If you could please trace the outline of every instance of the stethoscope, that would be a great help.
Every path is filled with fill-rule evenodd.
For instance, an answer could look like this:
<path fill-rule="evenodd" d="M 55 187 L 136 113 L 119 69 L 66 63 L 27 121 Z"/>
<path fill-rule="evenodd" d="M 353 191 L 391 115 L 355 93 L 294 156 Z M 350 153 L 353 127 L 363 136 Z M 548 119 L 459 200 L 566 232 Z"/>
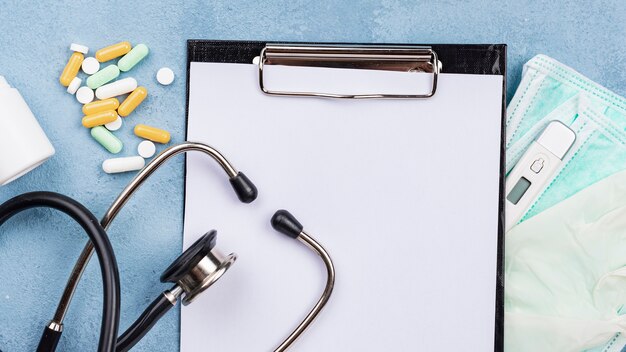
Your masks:
<path fill-rule="evenodd" d="M 63 330 L 63 321 L 76 288 L 89 259 L 95 250 L 100 265 L 104 291 L 103 312 L 98 348 L 98 352 L 128 351 L 152 328 L 161 317 L 181 300 L 183 305 L 188 305 L 222 276 L 236 260 L 236 254 L 224 255 L 216 246 L 216 230 L 206 233 L 179 256 L 160 276 L 160 282 L 174 284 L 170 289 L 166 290 L 150 304 L 137 320 L 118 338 L 120 285 L 117 263 L 106 231 L 123 206 L 148 177 L 166 161 L 175 155 L 190 151 L 200 151 L 212 157 L 228 175 L 231 184 L 240 201 L 250 204 L 257 196 L 257 188 L 243 173 L 237 171 L 219 151 L 205 144 L 186 142 L 169 148 L 158 155 L 140 171 L 115 200 L 100 222 L 84 206 L 68 197 L 53 192 L 33 192 L 17 196 L 0 205 L 0 226 L 18 212 L 35 207 L 48 207 L 57 209 L 69 215 L 82 226 L 90 240 L 86 245 L 72 271 L 54 316 L 44 330 L 37 352 L 55 351 Z M 318 255 L 326 265 L 327 281 L 322 295 L 307 315 L 274 351 L 279 352 L 286 351 L 309 326 L 327 303 L 333 289 L 335 278 L 334 266 L 328 253 L 318 242 L 304 231 L 302 225 L 287 210 L 278 210 L 270 222 L 275 230 L 301 242 Z"/>

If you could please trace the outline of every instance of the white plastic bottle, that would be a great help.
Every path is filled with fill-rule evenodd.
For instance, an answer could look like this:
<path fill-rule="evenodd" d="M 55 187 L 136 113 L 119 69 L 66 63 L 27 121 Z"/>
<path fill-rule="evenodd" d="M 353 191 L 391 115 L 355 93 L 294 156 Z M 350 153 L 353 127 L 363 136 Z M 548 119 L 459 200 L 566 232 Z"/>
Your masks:
<path fill-rule="evenodd" d="M 24 100 L 18 90 L 10 86 L 3 76 L 0 76 L 0 186 L 5 185 L 27 173 L 43 163 L 55 153 L 54 148 Z"/>

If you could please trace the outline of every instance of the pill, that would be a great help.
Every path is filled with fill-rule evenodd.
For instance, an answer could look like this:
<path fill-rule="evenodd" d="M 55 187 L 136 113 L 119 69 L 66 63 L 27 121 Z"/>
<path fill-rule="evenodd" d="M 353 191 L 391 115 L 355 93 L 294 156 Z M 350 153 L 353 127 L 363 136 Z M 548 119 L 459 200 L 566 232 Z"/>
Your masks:
<path fill-rule="evenodd" d="M 158 82 L 163 85 L 167 85 L 171 84 L 174 80 L 175 76 L 174 72 L 169 68 L 168 67 L 164 67 L 160 69 L 159 69 L 156 76 Z"/>
<path fill-rule="evenodd" d="M 123 123 L 122 118 L 118 115 L 115 121 L 108 123 L 104 125 L 106 129 L 107 129 L 110 131 L 116 131 L 120 129 L 122 127 Z"/>
<path fill-rule="evenodd" d="M 109 110 L 116 110 L 119 105 L 118 99 L 114 98 L 110 98 L 108 99 L 95 101 L 87 104 L 83 106 L 82 111 L 84 115 L 90 115 Z"/>
<path fill-rule="evenodd" d="M 80 69 L 82 63 L 84 59 L 84 55 L 79 52 L 74 52 L 71 56 L 66 65 L 61 75 L 59 80 L 62 85 L 66 87 L 70 84 L 72 80 L 76 77 Z"/>
<path fill-rule="evenodd" d="M 147 96 L 147 89 L 144 87 L 138 87 L 130 93 L 128 97 L 121 103 L 118 109 L 119 116 L 126 117 L 135 110 L 137 106 L 139 106 Z"/>
<path fill-rule="evenodd" d="M 120 152 L 123 148 L 123 144 L 121 140 L 120 140 L 109 131 L 105 128 L 101 126 L 98 126 L 91 129 L 91 136 L 100 144 L 111 153 L 116 154 Z"/>
<path fill-rule="evenodd" d="M 110 111 L 105 111 L 90 115 L 84 116 L 82 120 L 83 127 L 90 128 L 97 126 L 106 125 L 104 124 L 110 123 L 116 120 L 118 116 L 114 110 L 108 110 Z"/>
<path fill-rule="evenodd" d="M 78 89 L 76 93 L 76 99 L 82 104 L 87 104 L 93 101 L 94 97 L 94 91 L 91 89 L 85 86 L 83 86 Z"/>
<path fill-rule="evenodd" d="M 67 88 L 67 92 L 74 95 L 81 85 L 82 81 L 80 78 L 76 77 L 75 77 L 68 86 Z"/>
<path fill-rule="evenodd" d="M 102 86 L 96 89 L 96 97 L 99 99 L 106 99 L 124 94 L 131 92 L 137 88 L 137 82 L 134 78 L 130 77 L 128 78 L 122 79 Z"/>
<path fill-rule="evenodd" d="M 113 158 L 105 160 L 102 164 L 103 171 L 110 174 L 115 173 L 119 173 L 123 172 L 134 171 L 142 169 L 145 165 L 145 160 L 140 156 L 134 156 L 130 157 Z"/>
<path fill-rule="evenodd" d="M 148 158 L 152 157 L 155 153 L 156 152 L 156 148 L 155 144 L 151 141 L 146 140 L 141 142 L 138 146 L 137 150 L 139 155 L 144 158 Z"/>
<path fill-rule="evenodd" d="M 70 50 L 76 52 L 82 53 L 83 54 L 87 54 L 89 50 L 90 49 L 86 46 L 80 44 L 74 43 L 73 42 L 70 46 Z"/>
<path fill-rule="evenodd" d="M 164 130 L 142 124 L 135 125 L 134 131 L 135 135 L 136 135 L 142 138 L 147 139 L 151 141 L 165 144 L 170 141 L 170 133 Z"/>
<path fill-rule="evenodd" d="M 118 66 L 121 71 L 126 72 L 130 70 L 144 58 L 148 55 L 149 51 L 148 47 L 144 44 L 139 44 L 118 61 Z"/>
<path fill-rule="evenodd" d="M 126 41 L 118 43 L 106 47 L 99 50 L 95 53 L 95 58 L 100 62 L 105 62 L 124 55 L 130 51 L 132 47 L 130 43 Z"/>
<path fill-rule="evenodd" d="M 109 65 L 91 76 L 87 78 L 87 86 L 92 89 L 96 89 L 105 84 L 113 80 L 119 76 L 120 71 L 116 65 Z"/>
<path fill-rule="evenodd" d="M 95 73 L 99 71 L 100 67 L 100 63 L 93 57 L 87 57 L 89 58 L 85 58 L 82 64 L 82 68 L 83 72 L 89 75 L 95 74 Z"/>

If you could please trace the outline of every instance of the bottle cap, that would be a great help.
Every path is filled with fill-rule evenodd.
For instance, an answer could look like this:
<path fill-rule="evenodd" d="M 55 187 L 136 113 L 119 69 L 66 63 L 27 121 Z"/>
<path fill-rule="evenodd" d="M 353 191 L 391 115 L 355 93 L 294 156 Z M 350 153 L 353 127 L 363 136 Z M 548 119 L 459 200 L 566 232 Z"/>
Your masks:
<path fill-rule="evenodd" d="M 10 136 L 10 138 L 0 138 L 0 187 L 20 177 L 40 165 L 52 156 L 55 152 L 54 148 L 18 90 L 11 87 L 3 76 L 0 76 L 0 118 L 0 131 L 2 136 Z"/>

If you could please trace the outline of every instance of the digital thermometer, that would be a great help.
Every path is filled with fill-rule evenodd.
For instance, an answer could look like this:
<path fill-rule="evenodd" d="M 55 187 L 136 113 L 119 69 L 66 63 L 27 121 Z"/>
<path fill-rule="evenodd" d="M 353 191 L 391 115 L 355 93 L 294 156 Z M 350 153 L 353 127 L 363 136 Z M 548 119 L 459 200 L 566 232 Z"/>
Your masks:
<path fill-rule="evenodd" d="M 564 157 L 570 149 L 576 138 L 575 132 L 559 121 L 551 121 L 527 150 L 506 178 L 505 223 L 505 232 L 509 231 L 524 215 L 548 182 L 550 181 L 562 162 Z"/>

